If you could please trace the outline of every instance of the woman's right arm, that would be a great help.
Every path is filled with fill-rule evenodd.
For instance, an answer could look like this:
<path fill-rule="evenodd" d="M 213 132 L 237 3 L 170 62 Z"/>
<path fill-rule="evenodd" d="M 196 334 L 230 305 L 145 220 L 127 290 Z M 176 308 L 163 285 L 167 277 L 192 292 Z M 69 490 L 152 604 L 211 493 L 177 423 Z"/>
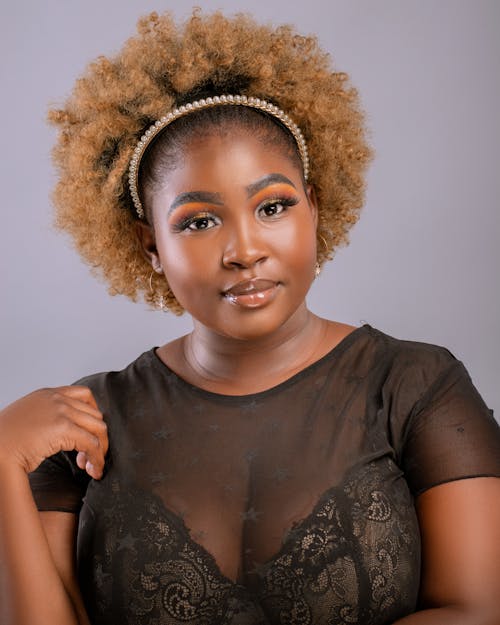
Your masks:
<path fill-rule="evenodd" d="M 39 513 L 34 502 L 27 476 L 46 458 L 60 451 L 78 450 L 77 464 L 97 480 L 101 477 L 108 443 L 105 424 L 89 388 L 72 386 L 36 391 L 12 404 L 0 412 L 0 623 L 7 625 L 87 625 L 88 621 L 75 577 L 75 557 L 76 515 L 56 512 Z"/>

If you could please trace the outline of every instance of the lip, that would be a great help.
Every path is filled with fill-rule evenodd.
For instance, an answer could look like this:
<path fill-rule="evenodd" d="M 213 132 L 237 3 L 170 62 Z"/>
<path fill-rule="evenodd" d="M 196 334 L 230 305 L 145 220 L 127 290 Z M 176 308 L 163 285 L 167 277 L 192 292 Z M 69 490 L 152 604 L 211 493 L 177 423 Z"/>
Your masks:
<path fill-rule="evenodd" d="M 246 308 L 257 308 L 268 304 L 274 299 L 278 291 L 279 283 L 273 280 L 261 278 L 253 278 L 253 279 L 241 281 L 231 286 L 223 292 L 223 296 L 231 303 Z"/>

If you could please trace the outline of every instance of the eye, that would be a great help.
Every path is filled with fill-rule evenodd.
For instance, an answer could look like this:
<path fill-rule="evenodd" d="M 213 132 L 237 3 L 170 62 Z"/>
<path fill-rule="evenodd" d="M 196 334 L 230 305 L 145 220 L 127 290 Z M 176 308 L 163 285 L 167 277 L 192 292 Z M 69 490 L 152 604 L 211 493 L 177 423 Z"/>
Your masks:
<path fill-rule="evenodd" d="M 285 210 L 285 207 L 280 203 L 277 202 L 273 204 L 269 204 L 261 208 L 261 213 L 267 217 L 271 217 L 275 215 L 279 215 L 281 213 Z"/>
<path fill-rule="evenodd" d="M 288 207 L 295 205 L 298 201 L 297 199 L 287 198 L 282 199 L 269 201 L 258 209 L 258 212 L 261 217 L 270 218 L 277 217 L 281 215 L 286 211 Z"/>
<path fill-rule="evenodd" d="M 176 232 L 184 232 L 186 231 L 197 232 L 210 229 L 221 223 L 219 218 L 209 213 L 198 213 L 200 212 L 183 217 L 179 222 L 173 224 L 173 230 Z"/>
<path fill-rule="evenodd" d="M 217 221 L 214 217 L 206 216 L 199 216 L 201 217 L 192 218 L 186 225 L 184 229 L 193 230 L 191 231 L 205 230 L 217 225 Z"/>

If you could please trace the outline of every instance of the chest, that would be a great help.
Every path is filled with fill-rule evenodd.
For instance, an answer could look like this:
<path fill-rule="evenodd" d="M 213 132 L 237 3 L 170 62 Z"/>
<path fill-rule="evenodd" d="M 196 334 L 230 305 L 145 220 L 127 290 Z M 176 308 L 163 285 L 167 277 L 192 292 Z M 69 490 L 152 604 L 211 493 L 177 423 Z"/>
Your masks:
<path fill-rule="evenodd" d="M 357 415 L 358 406 L 352 401 L 343 418 L 332 418 L 331 401 L 315 401 L 307 412 L 292 407 L 287 413 L 250 403 L 238 420 L 224 405 L 217 410 L 196 409 L 165 419 L 165 415 L 150 415 L 148 427 L 133 419 L 117 432 L 111 431 L 112 454 L 105 480 L 92 483 L 85 500 L 79 538 L 80 567 L 84 578 L 100 576 L 102 592 L 90 601 L 100 603 L 96 611 L 110 611 L 109 598 L 133 592 L 133 604 L 168 615 L 172 624 L 182 608 L 198 616 L 211 605 L 224 606 L 226 620 L 230 605 L 237 601 L 241 610 L 261 615 L 248 623 L 292 623 L 282 605 L 303 606 L 310 618 L 300 623 L 321 623 L 326 614 L 350 614 L 350 623 L 385 623 L 382 618 L 414 609 L 419 577 L 418 529 L 412 502 L 400 470 L 392 460 L 390 447 L 383 437 L 366 437 L 366 428 L 345 415 Z M 208 622 L 223 623 L 221 613 Z"/>

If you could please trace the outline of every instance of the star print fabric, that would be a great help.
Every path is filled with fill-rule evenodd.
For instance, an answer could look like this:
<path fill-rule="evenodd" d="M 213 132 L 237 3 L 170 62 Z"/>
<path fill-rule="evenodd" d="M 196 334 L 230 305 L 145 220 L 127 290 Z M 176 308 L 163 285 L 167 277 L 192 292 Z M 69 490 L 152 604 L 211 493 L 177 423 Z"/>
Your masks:
<path fill-rule="evenodd" d="M 442 346 L 396 339 L 366 324 L 351 333 L 323 358 L 273 389 L 245 396 L 220 395 L 197 388 L 182 380 L 160 360 L 152 348 L 122 371 L 96 374 L 78 382 L 91 388 L 108 424 L 110 443 L 103 480 L 93 481 L 75 465 L 75 453 L 62 453 L 47 459 L 30 477 L 34 498 L 40 510 L 59 510 L 80 513 L 77 550 L 79 580 L 92 625 L 118 622 L 129 625 L 386 625 L 416 610 L 420 572 L 420 540 L 413 499 L 428 488 L 447 481 L 478 476 L 500 476 L 500 435 L 497 423 L 474 386 L 463 364 Z"/>

